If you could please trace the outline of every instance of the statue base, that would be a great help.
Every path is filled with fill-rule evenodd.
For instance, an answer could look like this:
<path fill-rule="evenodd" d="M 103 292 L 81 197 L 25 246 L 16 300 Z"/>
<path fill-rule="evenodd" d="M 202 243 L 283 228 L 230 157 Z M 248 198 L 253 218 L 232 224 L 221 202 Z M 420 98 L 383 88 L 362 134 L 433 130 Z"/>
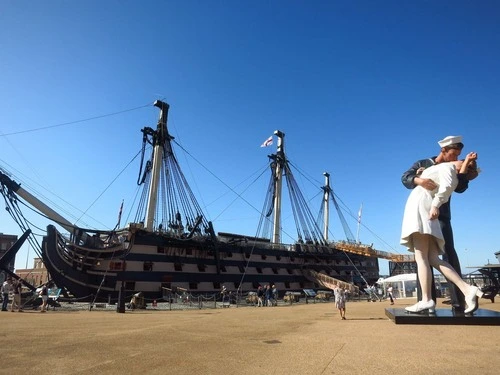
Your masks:
<path fill-rule="evenodd" d="M 450 309 L 436 309 L 434 314 L 430 314 L 426 312 L 422 313 L 410 313 L 403 309 L 399 308 L 385 308 L 386 315 L 396 324 L 415 324 L 438 325 L 500 325 L 500 312 L 493 311 L 480 308 L 472 314 L 467 314 L 455 312 Z"/>

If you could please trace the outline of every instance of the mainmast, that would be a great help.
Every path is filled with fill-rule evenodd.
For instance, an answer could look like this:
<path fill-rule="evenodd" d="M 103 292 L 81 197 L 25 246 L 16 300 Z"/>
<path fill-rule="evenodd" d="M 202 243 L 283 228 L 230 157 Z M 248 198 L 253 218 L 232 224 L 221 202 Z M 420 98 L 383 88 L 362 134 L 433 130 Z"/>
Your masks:
<path fill-rule="evenodd" d="M 145 229 L 150 231 L 154 231 L 154 220 L 156 211 L 158 196 L 158 190 L 160 179 L 164 154 L 164 148 L 165 142 L 169 136 L 167 129 L 167 122 L 169 105 L 159 100 L 156 100 L 153 105 L 160 108 L 160 114 L 155 135 L 154 135 L 153 140 L 154 144 L 153 159 L 150 183 L 146 214 Z"/>
<path fill-rule="evenodd" d="M 292 212 L 297 232 L 297 243 L 323 245 L 326 243 L 322 230 L 314 218 L 302 193 L 293 175 L 291 166 L 285 154 L 284 140 L 285 134 L 281 131 L 277 130 L 273 133 L 277 138 L 277 150 L 275 154 L 267 155 L 270 160 L 271 178 L 268 191 L 265 202 L 266 216 L 269 219 L 261 233 L 267 237 L 271 234 L 270 239 L 272 243 L 277 245 L 282 243 L 283 239 L 281 238 L 283 231 L 281 219 L 282 212 L 283 180 L 286 179 Z M 324 199 L 328 200 L 329 195 L 327 194 Z M 328 210 L 324 215 L 328 216 Z M 273 213 L 273 219 L 269 218 Z M 325 229 L 326 234 L 329 229 Z"/>
<path fill-rule="evenodd" d="M 274 214 L 273 237 L 273 243 L 278 244 L 281 242 L 280 234 L 281 222 L 282 194 L 282 181 L 285 158 L 284 155 L 284 138 L 285 134 L 277 129 L 274 133 L 278 138 L 277 147 L 275 173 L 275 185 Z"/>
<path fill-rule="evenodd" d="M 324 191 L 323 201 L 324 207 L 324 223 L 323 236 L 325 241 L 328 241 L 329 219 L 329 198 L 331 190 L 329 180 L 330 174 L 326 172 L 322 173 L 325 177 L 325 185 L 323 189 Z"/>

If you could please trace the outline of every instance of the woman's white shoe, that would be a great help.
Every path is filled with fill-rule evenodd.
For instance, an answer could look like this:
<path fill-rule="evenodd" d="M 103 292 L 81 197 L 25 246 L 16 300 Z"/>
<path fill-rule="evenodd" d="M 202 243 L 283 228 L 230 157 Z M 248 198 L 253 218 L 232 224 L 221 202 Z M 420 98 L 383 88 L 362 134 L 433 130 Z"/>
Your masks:
<path fill-rule="evenodd" d="M 431 300 L 426 302 L 420 301 L 415 304 L 416 305 L 409 306 L 405 308 L 406 311 L 414 313 L 418 313 L 423 311 L 428 310 L 429 313 L 434 313 L 435 309 L 435 301 Z"/>
<path fill-rule="evenodd" d="M 464 313 L 472 313 L 478 309 L 478 298 L 482 297 L 484 293 L 477 287 L 475 286 L 471 286 L 469 287 L 469 291 L 465 297 L 465 301 L 467 305 L 467 309 L 464 310 Z"/>

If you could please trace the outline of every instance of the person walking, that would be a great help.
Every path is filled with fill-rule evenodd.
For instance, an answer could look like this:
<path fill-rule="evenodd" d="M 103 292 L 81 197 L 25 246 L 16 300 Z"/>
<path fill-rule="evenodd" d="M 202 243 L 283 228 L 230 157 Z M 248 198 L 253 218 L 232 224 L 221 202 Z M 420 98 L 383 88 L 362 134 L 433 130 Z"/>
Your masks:
<path fill-rule="evenodd" d="M 390 300 L 390 304 L 393 305 L 394 305 L 393 288 L 391 284 L 390 283 L 387 289 L 387 293 Z"/>
<path fill-rule="evenodd" d="M 436 156 L 430 158 L 418 160 L 402 175 L 401 180 L 403 185 L 408 189 L 414 189 L 419 186 L 429 191 L 435 190 L 437 186 L 433 180 L 421 175 L 423 170 L 434 165 L 445 162 L 456 161 L 465 145 L 462 142 L 462 136 L 448 136 L 438 142 L 440 149 L 440 153 Z M 445 241 L 443 260 L 447 261 L 456 271 L 460 275 L 461 269 L 457 253 L 454 246 L 453 233 L 451 223 L 451 216 L 450 199 L 440 206 L 438 221 Z M 450 293 L 452 308 L 454 312 L 463 312 L 465 308 L 465 301 L 462 293 L 450 282 Z M 477 169 L 472 168 L 466 173 L 457 173 L 458 183 L 454 191 L 458 193 L 462 193 L 468 189 L 469 180 L 477 177 Z M 419 277 L 417 271 L 417 297 L 420 301 L 422 297 L 422 292 L 420 288 Z M 436 290 L 432 274 L 432 286 L 431 291 L 433 300 L 436 301 Z"/>
<path fill-rule="evenodd" d="M 272 306 L 272 292 L 271 287 L 268 283 L 266 286 L 265 293 L 265 306 L 270 307 Z"/>
<path fill-rule="evenodd" d="M 257 292 L 257 307 L 262 307 L 263 305 L 263 301 L 264 291 L 262 287 L 262 286 L 259 285 Z"/>
<path fill-rule="evenodd" d="M 48 299 L 48 289 L 47 284 L 43 284 L 39 294 L 42 299 L 41 311 L 42 313 L 47 311 Z"/>
<path fill-rule="evenodd" d="M 339 286 L 339 285 L 335 284 L 334 293 L 335 301 L 335 305 L 338 310 L 339 310 L 340 316 L 342 320 L 346 320 L 345 314 L 346 310 L 346 301 L 344 289 Z"/>
<path fill-rule="evenodd" d="M 15 307 L 19 313 L 20 312 L 22 311 L 21 299 L 22 287 L 22 283 L 20 280 L 16 280 L 13 284 L 13 298 L 10 311 L 14 312 Z"/>
<path fill-rule="evenodd" d="M 278 291 L 275 285 L 273 283 L 272 288 L 272 304 L 273 306 L 277 306 L 278 300 Z"/>
<path fill-rule="evenodd" d="M 227 290 L 226 286 L 223 285 L 221 289 L 220 295 L 221 294 L 222 305 L 224 308 L 224 304 L 226 301 Z"/>
<path fill-rule="evenodd" d="M 3 300 L 2 303 L 2 311 L 8 311 L 7 306 L 8 308 L 9 298 L 9 293 L 11 290 L 11 279 L 9 278 L 7 278 L 3 283 L 1 287 L 1 292 Z"/>

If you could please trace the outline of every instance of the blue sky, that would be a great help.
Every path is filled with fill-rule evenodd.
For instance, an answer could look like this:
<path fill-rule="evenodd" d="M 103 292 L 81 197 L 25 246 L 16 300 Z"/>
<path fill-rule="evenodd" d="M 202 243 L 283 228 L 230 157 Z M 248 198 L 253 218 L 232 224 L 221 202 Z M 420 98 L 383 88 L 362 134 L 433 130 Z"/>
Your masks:
<path fill-rule="evenodd" d="M 28 188 L 32 186 L 69 213 L 87 212 L 78 223 L 101 228 L 114 228 L 121 199 L 125 199 L 124 220 L 130 215 L 138 172 L 137 162 L 121 172 L 141 147 L 141 127 L 155 125 L 159 111 L 148 105 L 160 97 L 170 104 L 169 129 L 176 139 L 197 160 L 178 153 L 185 173 L 217 231 L 255 234 L 269 176 L 249 186 L 251 177 L 267 166 L 267 155 L 275 149 L 258 147 L 277 128 L 285 133 L 287 157 L 303 172 L 295 175 L 314 214 L 318 213 L 324 171 L 330 172 L 332 187 L 341 200 L 354 234 L 359 206 L 364 203 L 360 241 L 374 244 L 377 249 L 405 254 L 399 243 L 401 219 L 408 192 L 400 182 L 401 175 L 416 160 L 438 154 L 437 141 L 448 135 L 463 135 L 466 152 L 477 151 L 483 172 L 464 194 L 452 197 L 452 212 L 456 246 L 463 266 L 496 262 L 499 224 L 498 163 L 500 80 L 500 4 L 495 1 L 243 1 L 66 1 L 32 2 L 0 0 L 0 163 Z M 4 209 L 0 213 L 0 233 L 22 234 Z M 31 267 L 33 252 L 23 247 L 16 261 L 16 268 Z M 332 216 L 331 239 L 345 239 L 339 220 Z M 251 206 L 238 199 L 219 179 L 243 194 Z M 124 113 L 56 127 L 52 126 L 120 112 Z M 382 274 L 387 272 L 387 262 L 380 261 Z M 33 218 L 43 229 L 47 222 Z M 283 225 L 293 224 L 289 216 Z"/>

